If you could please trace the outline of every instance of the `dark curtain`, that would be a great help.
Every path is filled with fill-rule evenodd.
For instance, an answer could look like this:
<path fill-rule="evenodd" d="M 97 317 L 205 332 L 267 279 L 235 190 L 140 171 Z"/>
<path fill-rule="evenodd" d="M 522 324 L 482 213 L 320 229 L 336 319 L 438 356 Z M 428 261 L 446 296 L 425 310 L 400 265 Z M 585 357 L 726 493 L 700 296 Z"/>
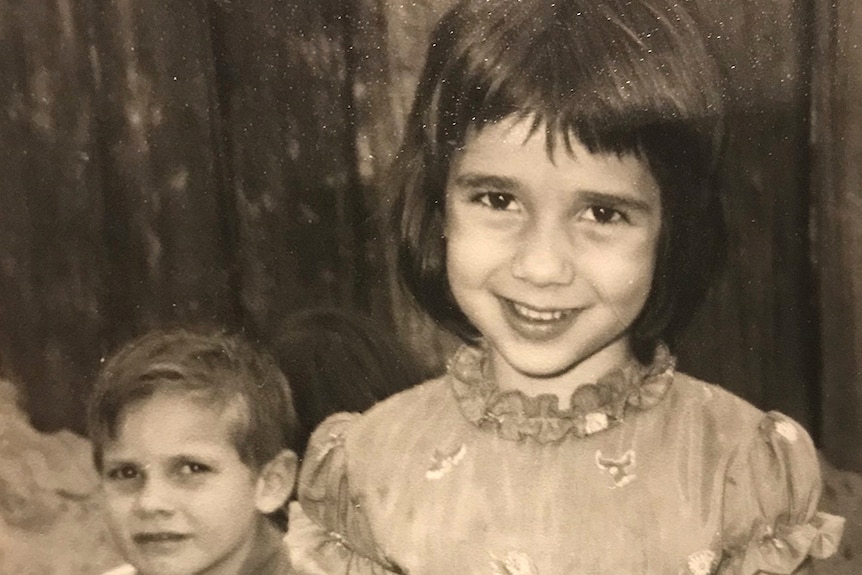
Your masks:
<path fill-rule="evenodd" d="M 395 3 L 382 0 L 178 0 L 168 3 L 151 0 L 0 0 L 0 323 L 0 374 L 18 384 L 37 428 L 82 430 L 84 397 L 101 360 L 122 341 L 149 328 L 189 322 L 227 325 L 265 343 L 274 337 L 283 318 L 294 310 L 322 303 L 363 310 L 389 323 L 414 347 L 428 367 L 440 368 L 454 343 L 417 315 L 396 289 L 383 225 L 390 199 L 381 181 L 399 140 L 432 23 L 452 0 Z M 862 283 L 859 169 L 852 162 L 860 156 L 860 54 L 851 47 L 862 19 L 853 1 L 691 0 L 729 78 L 728 160 L 724 183 L 730 238 L 730 264 L 678 350 L 683 370 L 726 387 L 765 409 L 779 409 L 806 425 L 839 464 L 862 470 L 862 397 L 859 287 Z"/>

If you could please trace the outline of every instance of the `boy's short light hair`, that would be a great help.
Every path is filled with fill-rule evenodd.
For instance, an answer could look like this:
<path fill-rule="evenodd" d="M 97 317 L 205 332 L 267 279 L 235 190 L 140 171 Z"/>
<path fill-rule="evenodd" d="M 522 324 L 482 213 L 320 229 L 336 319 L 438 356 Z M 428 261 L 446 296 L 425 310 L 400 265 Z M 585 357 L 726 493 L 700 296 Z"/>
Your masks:
<path fill-rule="evenodd" d="M 299 424 L 287 380 L 271 357 L 256 350 L 242 337 L 211 330 L 176 329 L 167 331 L 153 331 L 131 341 L 114 354 L 104 365 L 93 387 L 88 408 L 88 428 L 96 467 L 101 471 L 105 444 L 116 438 L 124 411 L 133 403 L 149 398 L 158 392 L 186 393 L 222 408 L 231 407 L 239 408 L 232 432 L 234 443 L 242 462 L 257 471 L 284 449 L 296 450 Z"/>

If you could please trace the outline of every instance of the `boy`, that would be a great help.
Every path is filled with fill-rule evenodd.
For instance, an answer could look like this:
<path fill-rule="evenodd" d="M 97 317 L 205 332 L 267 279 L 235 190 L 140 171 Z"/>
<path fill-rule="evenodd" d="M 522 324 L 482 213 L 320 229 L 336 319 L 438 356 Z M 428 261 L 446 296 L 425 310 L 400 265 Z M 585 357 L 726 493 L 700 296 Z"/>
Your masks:
<path fill-rule="evenodd" d="M 280 575 L 292 573 L 283 539 L 285 523 L 283 506 L 294 488 L 297 460 L 293 447 L 299 426 L 287 381 L 271 358 L 257 353 L 242 338 L 220 334 L 179 330 L 149 333 L 127 344 L 106 363 L 94 387 L 89 406 L 89 433 L 111 528 L 129 564 L 111 572 L 144 575 Z"/>

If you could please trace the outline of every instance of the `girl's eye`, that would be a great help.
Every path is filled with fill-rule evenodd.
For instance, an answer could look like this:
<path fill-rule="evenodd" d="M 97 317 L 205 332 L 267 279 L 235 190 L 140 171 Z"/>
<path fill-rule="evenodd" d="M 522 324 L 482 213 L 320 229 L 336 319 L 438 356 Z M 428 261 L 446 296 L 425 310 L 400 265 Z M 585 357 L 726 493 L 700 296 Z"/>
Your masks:
<path fill-rule="evenodd" d="M 615 209 L 602 206 L 591 206 L 584 211 L 584 219 L 601 224 L 611 224 L 621 222 L 625 219 L 622 213 Z"/>
<path fill-rule="evenodd" d="M 140 473 L 137 467 L 132 465 L 122 465 L 108 470 L 107 475 L 108 479 L 115 481 L 124 481 L 136 479 L 140 474 Z"/>
<path fill-rule="evenodd" d="M 517 200 L 511 194 L 500 192 L 485 192 L 476 196 L 475 201 L 485 206 L 497 211 L 515 211 L 519 210 Z"/>

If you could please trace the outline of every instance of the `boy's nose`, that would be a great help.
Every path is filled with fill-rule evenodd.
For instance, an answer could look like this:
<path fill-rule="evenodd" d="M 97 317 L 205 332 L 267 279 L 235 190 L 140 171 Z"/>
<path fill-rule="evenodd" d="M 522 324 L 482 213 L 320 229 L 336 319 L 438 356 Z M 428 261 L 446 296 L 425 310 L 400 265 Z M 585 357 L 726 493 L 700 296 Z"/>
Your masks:
<path fill-rule="evenodd" d="M 173 508 L 173 500 L 171 487 L 164 480 L 148 478 L 144 483 L 137 495 L 135 502 L 135 509 L 139 514 L 169 513 Z"/>
<path fill-rule="evenodd" d="M 512 272 L 515 277 L 538 286 L 557 285 L 567 285 L 574 280 L 575 271 L 572 239 L 564 226 L 543 219 L 530 226 L 522 236 L 512 263 Z"/>

